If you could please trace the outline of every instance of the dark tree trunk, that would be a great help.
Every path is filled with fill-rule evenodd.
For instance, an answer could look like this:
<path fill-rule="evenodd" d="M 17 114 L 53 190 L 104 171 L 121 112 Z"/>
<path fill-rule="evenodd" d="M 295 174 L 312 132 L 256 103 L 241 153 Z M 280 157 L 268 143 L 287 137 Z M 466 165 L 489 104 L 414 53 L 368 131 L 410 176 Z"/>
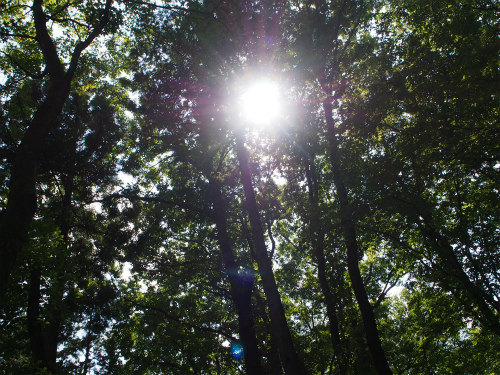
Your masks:
<path fill-rule="evenodd" d="M 450 290 L 450 286 L 455 291 L 463 292 L 466 299 L 472 302 L 479 312 L 478 318 L 481 323 L 497 335 L 500 335 L 500 322 L 498 316 L 500 312 L 500 303 L 496 300 L 496 296 L 490 295 L 472 281 L 464 270 L 462 265 L 454 251 L 452 246 L 446 238 L 433 227 L 431 216 L 420 211 L 419 216 L 422 221 L 418 223 L 421 233 L 428 239 L 430 246 L 436 251 L 443 268 L 448 272 L 441 278 L 444 280 L 449 280 L 448 285 L 444 287 Z"/>
<path fill-rule="evenodd" d="M 58 337 L 60 328 L 60 315 L 56 306 L 59 302 L 52 299 L 47 307 L 50 311 L 50 321 L 44 321 L 40 315 L 41 283 L 41 273 L 39 269 L 33 268 L 30 273 L 30 280 L 28 300 L 27 319 L 28 330 L 33 361 L 40 370 L 45 368 L 49 373 L 54 373 L 56 366 Z"/>
<path fill-rule="evenodd" d="M 46 23 L 48 19 L 43 9 L 43 0 L 34 0 L 32 8 L 34 25 L 36 32 L 36 40 L 42 52 L 49 78 L 47 95 L 36 111 L 21 143 L 16 151 L 11 171 L 8 200 L 0 225 L 0 277 L 0 300 L 5 292 L 12 268 L 26 241 L 31 223 L 37 208 L 36 182 L 38 162 L 50 130 L 57 124 L 57 120 L 70 93 L 71 85 L 81 54 L 103 30 L 109 20 L 109 11 L 113 0 L 107 0 L 101 20 L 89 34 L 86 39 L 76 45 L 71 56 L 70 64 L 66 70 L 59 58 L 56 47 L 48 31 Z"/>
<path fill-rule="evenodd" d="M 30 272 L 30 280 L 28 300 L 27 319 L 28 330 L 32 355 L 34 361 L 37 366 L 48 367 L 44 355 L 43 340 L 42 323 L 38 319 L 40 311 L 39 305 L 41 296 L 41 272 L 37 269 L 32 269 Z"/>
<path fill-rule="evenodd" d="M 0 257 L 2 261 L 0 265 L 0 294 L 4 292 L 13 266 L 18 255 L 21 251 L 27 238 L 32 219 L 35 213 L 37 205 L 36 182 L 38 160 L 44 147 L 49 131 L 56 122 L 58 117 L 69 94 L 69 83 L 65 81 L 52 85 L 44 101 L 37 110 L 31 123 L 19 147 L 16 152 L 11 172 L 8 201 L 0 226 Z"/>
<path fill-rule="evenodd" d="M 227 230 L 227 223 L 225 214 L 223 198 L 219 187 L 215 183 L 211 183 L 211 198 L 213 205 L 213 217 L 216 224 L 218 244 L 222 252 L 225 268 L 230 284 L 232 298 L 237 310 L 238 316 L 239 332 L 244 351 L 244 356 L 246 373 L 250 375 L 255 375 L 264 374 L 257 342 L 254 323 L 254 318 L 251 299 L 254 282 L 254 274 L 250 272 L 245 273 L 241 273 L 232 249 Z"/>
<path fill-rule="evenodd" d="M 30 345 L 34 362 L 41 369 L 45 368 L 50 373 L 54 373 L 56 368 L 57 355 L 57 351 L 62 318 L 61 313 L 61 308 L 64 303 L 63 299 L 65 270 L 63 266 L 54 278 L 50 290 L 51 294 L 47 305 L 45 308 L 47 312 L 45 320 L 40 314 L 41 288 L 41 271 L 37 268 L 31 269 L 27 311 L 28 329 L 30 340 Z M 69 247 L 69 236 L 71 217 L 71 201 L 73 184 L 71 178 L 68 178 L 65 185 L 65 193 L 63 199 L 63 205 L 59 220 L 59 226 L 63 235 L 63 239 L 66 247 Z"/>
<path fill-rule="evenodd" d="M 265 300 L 259 290 L 255 295 L 257 311 L 258 316 L 262 319 L 262 322 L 265 328 L 265 332 L 269 332 L 269 340 L 267 343 L 267 349 L 265 355 L 266 361 L 266 365 L 267 373 L 275 375 L 281 375 L 283 372 L 276 338 L 272 329 L 272 325 L 267 312 Z"/>
<path fill-rule="evenodd" d="M 438 261 L 438 264 L 433 272 L 436 274 L 442 272 L 439 282 L 444 289 L 454 293 L 460 293 L 461 297 L 460 300 L 465 304 L 470 304 L 464 308 L 469 308 L 468 312 L 476 316 L 483 326 L 500 336 L 500 322 L 499 318 L 500 308 L 500 303 L 494 293 L 489 293 L 471 279 L 464 269 L 463 265 L 449 241 L 440 231 L 435 228 L 432 213 L 431 205 L 425 200 L 417 195 L 411 194 L 407 198 L 393 197 L 397 204 L 407 207 L 400 212 L 404 215 L 409 215 L 411 221 L 417 224 L 421 233 L 426 241 L 426 245 L 436 253 Z"/>
<path fill-rule="evenodd" d="M 340 170 L 340 163 L 338 149 L 338 144 L 335 126 L 332 115 L 332 105 L 330 97 L 323 102 L 327 127 L 327 137 L 330 148 L 331 164 L 333 176 L 333 180 L 337 193 L 346 249 L 348 270 L 352 286 L 363 320 L 368 347 L 378 375 L 385 375 L 392 374 L 381 343 L 377 328 L 375 316 L 367 294 L 365 289 L 358 262 L 359 255 L 355 224 L 349 212 L 349 201 L 347 191 Z"/>
<path fill-rule="evenodd" d="M 306 162 L 306 176 L 308 187 L 308 192 L 310 207 L 310 233 L 313 245 L 314 253 L 317 263 L 318 279 L 324 299 L 330 326 L 329 325 L 332 345 L 334 349 L 335 357 L 340 373 L 346 373 L 347 367 L 342 354 L 340 335 L 339 322 L 336 309 L 335 297 L 329 283 L 326 271 L 326 263 L 324 251 L 324 239 L 325 235 L 320 216 L 318 202 L 318 188 L 316 178 L 315 166 L 313 161 Z"/>
<path fill-rule="evenodd" d="M 241 175 L 251 227 L 256 261 L 258 265 L 269 310 L 272 326 L 276 337 L 281 360 L 284 370 L 287 375 L 296 374 L 306 374 L 305 366 L 298 356 L 294 347 L 292 337 L 286 319 L 284 310 L 272 268 L 272 262 L 268 255 L 263 229 L 252 183 L 251 173 L 249 169 L 247 151 L 244 144 L 244 136 L 241 132 L 236 135 L 237 149 L 237 153 Z"/>

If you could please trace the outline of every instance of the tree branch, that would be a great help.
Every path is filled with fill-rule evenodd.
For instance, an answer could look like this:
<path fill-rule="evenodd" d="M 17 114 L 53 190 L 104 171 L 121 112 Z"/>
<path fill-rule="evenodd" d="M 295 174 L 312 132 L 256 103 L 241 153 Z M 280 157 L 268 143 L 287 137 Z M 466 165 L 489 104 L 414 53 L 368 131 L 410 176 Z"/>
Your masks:
<path fill-rule="evenodd" d="M 394 269 L 391 269 L 388 276 L 387 275 L 387 280 L 381 293 L 372 307 L 374 309 L 378 307 L 385 298 L 388 292 L 396 285 L 399 280 L 398 276 L 395 281 L 393 283 L 389 283 L 390 279 L 394 273 Z"/>
<path fill-rule="evenodd" d="M 81 53 L 92 43 L 94 39 L 98 37 L 102 32 L 109 21 L 109 15 L 111 8 L 113 0 L 106 0 L 106 2 L 102 17 L 99 23 L 95 27 L 85 40 L 81 42 L 76 45 L 71 57 L 70 64 L 66 73 L 66 77 L 71 80 L 76 70 Z"/>
<path fill-rule="evenodd" d="M 29 35 L 25 34 L 13 34 L 0 31 L 0 35 L 6 37 L 22 38 L 36 40 L 36 37 L 34 36 Z"/>
<path fill-rule="evenodd" d="M 473 9 L 483 11 L 489 11 L 500 12 L 500 8 L 496 7 L 492 5 L 493 6 L 487 7 L 470 7 Z"/>
<path fill-rule="evenodd" d="M 34 0 L 32 8 L 36 35 L 35 39 L 38 43 L 41 49 L 45 62 L 47 66 L 47 70 L 51 78 L 58 80 L 63 78 L 64 74 L 64 68 L 59 58 L 56 47 L 48 31 L 46 23 L 47 18 L 42 6 L 44 0 Z"/>
<path fill-rule="evenodd" d="M 134 196 L 123 194 L 116 193 L 108 196 L 105 198 L 123 198 L 127 199 L 132 202 L 135 201 L 153 202 L 168 205 L 175 206 L 191 211 L 206 215 L 211 218 L 211 213 L 207 211 L 183 202 L 169 200 L 157 197 L 145 197 L 134 195 Z"/>
<path fill-rule="evenodd" d="M 135 306 L 154 311 L 161 313 L 164 317 L 177 323 L 183 325 L 187 326 L 194 329 L 206 332 L 214 333 L 225 337 L 232 341 L 236 339 L 232 335 L 220 330 L 207 327 L 200 326 L 187 322 L 181 320 L 181 317 L 173 315 L 161 308 L 140 303 L 141 302 L 134 301 L 128 298 L 124 299 Z"/>
<path fill-rule="evenodd" d="M 75 4 L 70 1 L 69 0 L 66 4 L 62 5 L 60 9 L 59 9 L 54 13 L 50 16 L 53 17 L 67 9 L 72 5 L 74 5 Z"/>
<path fill-rule="evenodd" d="M 47 16 L 47 18 L 55 22 L 62 23 L 73 23 L 81 27 L 89 29 L 89 25 L 85 24 L 70 18 L 59 18 L 52 16 Z"/>
<path fill-rule="evenodd" d="M 20 69 L 29 77 L 33 79 L 41 79 L 46 74 L 43 72 L 40 74 L 36 74 L 36 75 L 29 71 L 21 65 L 21 63 L 17 61 L 14 57 L 9 54 L 2 51 L 2 53 L 6 56 Z"/>
<path fill-rule="evenodd" d="M 206 15 L 213 16 L 213 12 L 208 12 L 197 10 L 184 8 L 179 6 L 153 4 L 145 1 L 135 0 L 126 0 L 125 3 L 130 3 L 148 6 L 160 9 L 165 9 L 167 10 L 178 11 L 196 13 Z"/>

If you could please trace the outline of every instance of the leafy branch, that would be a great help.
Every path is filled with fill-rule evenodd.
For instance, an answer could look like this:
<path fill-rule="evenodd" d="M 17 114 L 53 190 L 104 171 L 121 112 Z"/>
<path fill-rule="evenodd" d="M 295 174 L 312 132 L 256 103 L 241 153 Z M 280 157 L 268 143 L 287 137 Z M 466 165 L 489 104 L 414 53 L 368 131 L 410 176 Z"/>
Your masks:
<path fill-rule="evenodd" d="M 161 313 L 164 317 L 177 323 L 200 331 L 212 333 L 225 337 L 232 341 L 237 340 L 231 334 L 227 333 L 222 330 L 208 327 L 201 326 L 185 321 L 179 316 L 173 315 L 169 312 L 161 308 L 141 303 L 125 297 L 125 300 L 134 306 L 149 310 L 155 311 Z"/>

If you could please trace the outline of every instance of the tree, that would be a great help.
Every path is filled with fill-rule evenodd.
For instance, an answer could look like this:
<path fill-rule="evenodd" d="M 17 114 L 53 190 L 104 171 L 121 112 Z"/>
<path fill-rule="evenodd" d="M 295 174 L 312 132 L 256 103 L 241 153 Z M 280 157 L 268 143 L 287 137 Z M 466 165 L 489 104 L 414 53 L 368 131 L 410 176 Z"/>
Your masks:
<path fill-rule="evenodd" d="M 450 372 L 459 374 L 476 373 L 489 373 L 498 366 L 496 358 L 489 355 L 489 350 L 485 350 L 483 345 L 493 348 L 497 346 L 497 336 L 489 334 L 483 336 L 476 327 L 465 327 L 461 308 L 457 306 L 458 302 L 451 296 L 432 286 L 414 286 L 411 291 L 405 289 L 391 304 L 391 316 L 389 320 L 382 323 L 382 331 L 388 328 L 392 332 L 385 335 L 391 342 L 387 344 L 394 347 L 393 351 L 397 357 L 394 362 L 397 373 L 425 373 Z M 479 354 L 485 357 L 480 361 L 475 357 Z"/>
<path fill-rule="evenodd" d="M 498 123 L 495 116 L 499 106 L 493 82 L 497 79 L 498 71 L 490 68 L 497 60 L 491 52 L 498 49 L 498 40 L 492 36 L 498 29 L 498 24 L 491 19 L 495 9 L 478 9 L 471 3 L 455 8 L 446 6 L 435 7 L 432 20 L 425 18 L 429 9 L 421 4 L 402 2 L 394 11 L 402 13 L 405 26 L 397 28 L 407 37 L 398 36 L 405 41 L 401 46 L 387 45 L 388 51 L 398 63 L 388 82 L 393 82 L 393 94 L 379 93 L 386 97 L 393 97 L 395 102 L 390 104 L 390 115 L 377 133 L 383 140 L 375 146 L 381 153 L 375 159 L 379 166 L 385 165 L 382 178 L 392 173 L 394 183 L 383 186 L 383 190 L 372 194 L 380 197 L 381 204 L 398 205 L 396 212 L 407 220 L 405 232 L 419 233 L 410 245 L 416 257 L 422 257 L 429 262 L 417 271 L 429 276 L 429 280 L 436 281 L 447 290 L 452 291 L 464 302 L 463 308 L 483 322 L 488 328 L 498 332 L 498 305 L 495 301 L 497 276 L 482 267 L 491 262 L 486 259 L 496 251 L 483 250 L 484 242 L 496 242 L 488 228 L 495 219 L 491 216 L 481 224 L 476 214 L 466 210 L 475 195 L 490 194 L 496 173 L 496 146 L 490 145 L 492 130 Z M 497 201 L 495 193 L 486 200 Z M 417 246 L 415 241 L 424 241 L 423 246 Z M 466 23 L 471 26 L 465 29 L 459 26 Z M 435 279 L 427 271 L 439 276 Z M 465 49 L 470 58 L 465 59 Z"/>
<path fill-rule="evenodd" d="M 226 1 L 146 2 L 128 1 L 117 3 L 40 4 L 6 3 L 8 15 L 0 31 L 4 42 L 0 62 L 6 73 L 2 83 L 1 174 L 2 219 L 14 216 L 25 224 L 10 233 L 11 219 L 2 222 L 2 240 L 24 244 L 3 276 L 11 273 L 2 302 L 0 347 L 3 372 L 250 374 L 469 373 L 485 373 L 496 366 L 499 321 L 498 206 L 498 75 L 499 38 L 498 9 L 494 2 L 370 1 Z M 253 82 L 274 81 L 283 113 L 256 125 L 241 107 Z M 23 195 L 19 160 L 37 170 L 28 177 L 38 205 L 17 216 L 9 205 Z M 53 108 L 49 93 L 60 100 L 52 122 L 34 126 L 43 108 Z M 75 57 L 78 63 L 71 79 L 66 80 L 79 40 L 90 41 Z M 29 148 L 35 129 L 43 135 L 33 149 Z M 55 88 L 66 81 L 66 91 Z"/>
<path fill-rule="evenodd" d="M 117 166 L 115 142 L 119 141 L 125 120 L 115 113 L 120 92 L 116 89 L 114 99 L 98 93 L 93 99 L 87 102 L 75 93 L 69 100 L 61 116 L 62 124 L 50 134 L 49 149 L 45 150 L 39 164 L 39 215 L 45 220 L 35 220 L 23 256 L 19 258 L 20 270 L 13 275 L 13 279 L 21 290 L 27 292 L 26 301 L 18 300 L 8 292 L 8 307 L 17 307 L 16 318 L 21 319 L 26 313 L 33 363 L 55 373 L 58 346 L 74 335 L 80 322 L 79 314 L 86 315 L 89 308 L 91 317 L 102 304 L 108 304 L 114 298 L 105 280 L 105 273 L 117 271 L 113 263 L 119 256 L 119 241 L 114 237 L 115 249 L 109 240 L 114 236 L 110 229 L 114 224 L 119 230 L 120 224 L 104 213 L 96 214 L 92 205 L 97 199 L 96 185 L 102 192 L 113 189 L 117 182 L 114 172 Z M 84 299 L 87 293 L 102 295 L 94 301 Z M 66 153 L 64 158 L 59 157 L 62 149 Z M 108 323 L 99 322 L 103 330 Z M 113 99 L 116 107 L 109 105 Z M 104 132 L 108 137 L 101 137 Z"/>
<path fill-rule="evenodd" d="M 80 14 L 72 19 L 69 7 L 50 4 L 44 8 L 42 0 L 34 0 L 31 6 L 24 4 L 7 4 L 7 10 L 4 14 L 2 33 L 2 38 L 7 41 L 7 54 L 3 57 L 15 63 L 11 66 L 13 79 L 30 82 L 31 76 L 39 81 L 35 85 L 43 93 L 28 119 L 29 123 L 13 156 L 9 182 L 9 193 L 6 207 L 2 214 L 0 230 L 0 253 L 3 260 L 0 273 L 0 293 L 5 293 L 7 283 L 16 259 L 21 252 L 27 238 L 30 225 L 37 207 L 37 198 L 36 187 L 38 162 L 50 131 L 56 127 L 57 120 L 70 93 L 72 83 L 83 51 L 100 35 L 115 30 L 117 25 L 115 18 L 111 24 L 110 20 L 114 15 L 113 2 L 109 0 L 104 3 L 94 4 L 87 9 L 74 9 Z M 49 22 L 67 25 L 73 30 L 65 36 L 76 36 L 75 40 L 70 38 L 68 44 L 73 48 L 68 52 L 55 42 L 49 31 Z M 17 55 L 29 54 L 34 48 L 36 42 L 36 65 L 25 68 L 19 61 Z M 25 9 L 31 14 L 31 21 L 26 23 Z M 66 68 L 63 60 L 67 60 L 68 65 Z M 83 33 L 84 37 L 80 39 L 79 33 Z"/>
<path fill-rule="evenodd" d="M 338 108 L 350 79 L 349 73 L 344 73 L 343 68 L 351 62 L 351 58 L 358 59 L 365 59 L 370 56 L 363 49 L 364 55 L 356 55 L 358 45 L 367 44 L 365 48 L 370 48 L 369 38 L 367 43 L 362 39 L 354 44 L 351 39 L 355 33 L 359 33 L 358 28 L 370 19 L 370 15 L 377 7 L 376 3 L 357 4 L 357 2 L 342 1 L 334 4 L 321 3 L 306 6 L 303 13 L 296 16 L 297 23 L 302 36 L 296 38 L 300 47 L 304 48 L 304 44 L 312 44 L 319 57 L 313 61 L 306 55 L 302 55 L 304 69 L 308 76 L 316 80 L 326 99 L 322 100 L 325 119 L 325 137 L 328 143 L 332 175 L 332 181 L 336 191 L 347 256 L 347 265 L 352 285 L 363 319 L 368 344 L 377 372 L 381 374 L 390 374 L 391 372 L 377 332 L 376 322 L 358 265 L 360 254 L 356 231 L 356 225 L 350 210 L 350 201 L 340 149 L 346 127 L 341 123 L 345 120 L 341 117 L 334 118 L 333 110 Z M 334 17 L 327 17 L 328 12 L 334 13 Z M 350 53 L 349 48 L 355 52 Z"/>

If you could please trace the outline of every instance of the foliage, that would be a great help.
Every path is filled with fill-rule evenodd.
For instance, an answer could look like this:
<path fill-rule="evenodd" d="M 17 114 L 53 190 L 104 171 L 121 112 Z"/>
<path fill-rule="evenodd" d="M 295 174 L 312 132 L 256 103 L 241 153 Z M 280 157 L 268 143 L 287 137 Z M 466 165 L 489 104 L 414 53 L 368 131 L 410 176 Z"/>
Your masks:
<path fill-rule="evenodd" d="M 290 374 L 288 354 L 293 353 L 309 374 L 380 374 L 366 317 L 370 315 L 393 374 L 445 373 L 462 374 L 492 374 L 499 370 L 497 351 L 500 346 L 499 127 L 500 38 L 499 5 L 496 1 L 276 1 L 222 1 L 24 2 L 2 1 L 0 75 L 0 215 L 6 218 L 16 160 L 29 153 L 23 145 L 57 80 L 46 49 L 55 48 L 62 67 L 69 70 L 75 49 L 107 17 L 98 37 L 81 53 L 60 112 L 50 124 L 36 160 L 36 212 L 1 299 L 0 373 L 138 374 L 251 374 L 249 336 L 255 341 L 257 367 L 270 374 Z M 256 79 L 277 81 L 284 111 L 270 124 L 254 127 L 241 115 L 240 94 Z M 41 3 L 52 47 L 43 44 L 33 17 Z M 370 309 L 360 298 L 360 286 Z M 275 287 L 277 300 L 268 292 Z"/>

